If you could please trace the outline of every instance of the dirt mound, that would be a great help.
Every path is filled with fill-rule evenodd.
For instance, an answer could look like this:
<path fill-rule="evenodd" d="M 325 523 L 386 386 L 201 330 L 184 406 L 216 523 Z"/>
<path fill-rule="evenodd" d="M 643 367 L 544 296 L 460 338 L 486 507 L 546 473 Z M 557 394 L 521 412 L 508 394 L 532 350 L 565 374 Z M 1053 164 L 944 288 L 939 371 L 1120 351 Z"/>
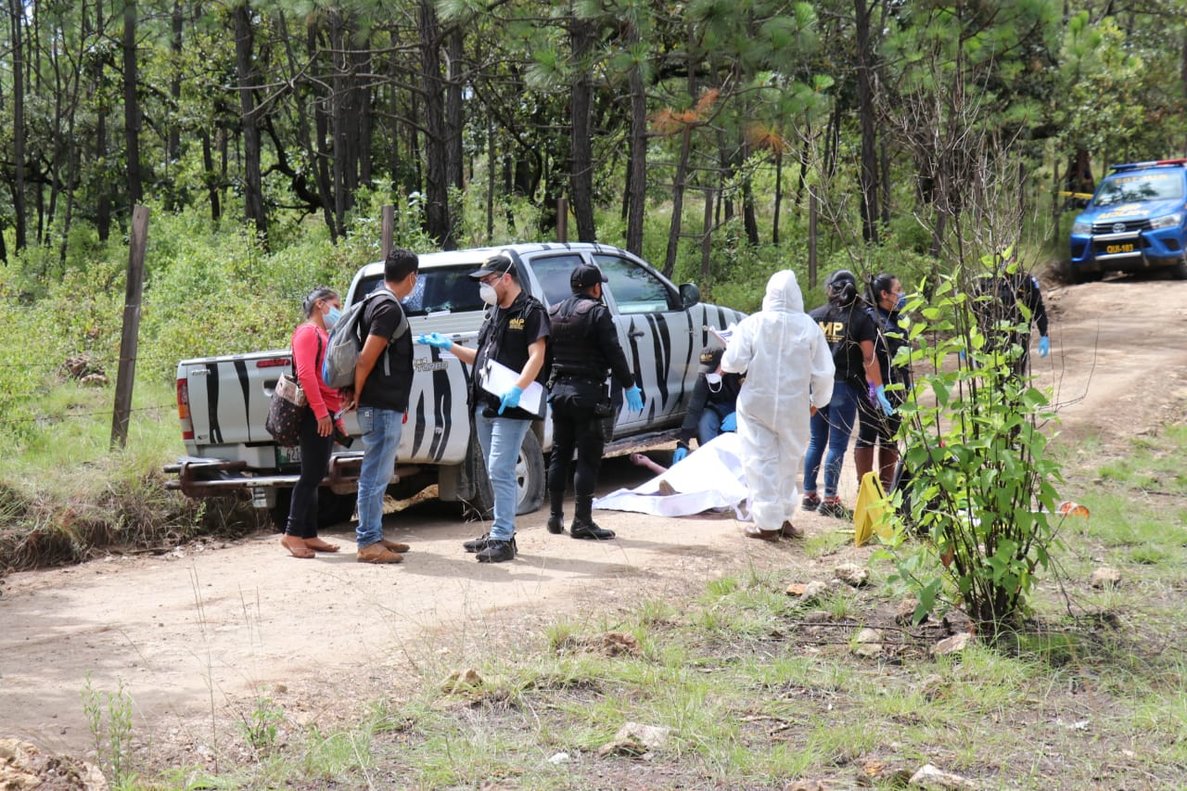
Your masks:
<path fill-rule="evenodd" d="M 71 757 L 47 752 L 28 742 L 8 738 L 0 740 L 0 788 L 9 791 L 20 791 L 36 789 L 40 791 L 62 791 L 80 789 L 87 791 L 106 791 L 108 785 L 101 771 L 94 765 Z"/>

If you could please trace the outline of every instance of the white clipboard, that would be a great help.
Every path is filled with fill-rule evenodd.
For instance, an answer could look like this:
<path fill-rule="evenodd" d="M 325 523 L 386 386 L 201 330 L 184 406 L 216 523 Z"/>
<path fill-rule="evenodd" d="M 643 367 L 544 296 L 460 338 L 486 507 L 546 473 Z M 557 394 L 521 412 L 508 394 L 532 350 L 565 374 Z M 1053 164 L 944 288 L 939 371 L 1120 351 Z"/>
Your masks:
<path fill-rule="evenodd" d="M 481 387 L 487 392 L 499 398 L 517 384 L 521 374 L 489 358 L 484 364 L 480 373 Z M 533 381 L 524 389 L 519 402 L 519 408 L 531 413 L 539 418 L 543 418 L 545 403 L 545 389 L 539 382 Z"/>

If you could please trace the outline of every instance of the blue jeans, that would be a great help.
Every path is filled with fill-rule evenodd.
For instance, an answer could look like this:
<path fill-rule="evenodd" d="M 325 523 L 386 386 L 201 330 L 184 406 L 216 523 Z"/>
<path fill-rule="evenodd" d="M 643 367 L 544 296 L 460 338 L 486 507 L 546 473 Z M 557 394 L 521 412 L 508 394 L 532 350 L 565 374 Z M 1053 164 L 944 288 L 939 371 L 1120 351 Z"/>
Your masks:
<path fill-rule="evenodd" d="M 817 477 L 827 446 L 827 458 L 824 465 L 824 497 L 836 497 L 842 464 L 855 421 L 860 394 L 850 384 L 838 381 L 835 385 L 832 399 L 827 407 L 819 409 L 810 422 L 810 440 L 805 458 L 804 488 L 805 494 L 814 494 L 817 489 Z"/>
<path fill-rule="evenodd" d="M 474 412 L 474 423 L 490 480 L 494 502 L 494 521 L 489 532 L 491 540 L 508 541 L 513 537 L 515 530 L 515 519 L 519 497 L 516 470 L 517 461 L 524 438 L 531 425 L 530 421 L 503 417 L 487 417 L 483 416 L 484 406 L 479 406 Z"/>
<path fill-rule="evenodd" d="M 359 549 L 379 542 L 382 538 L 382 523 L 384 496 L 394 471 L 398 448 L 401 437 L 404 413 L 399 411 L 370 407 L 358 407 L 358 422 L 361 430 L 364 453 L 359 476 L 357 505 L 359 519 L 356 531 L 356 542 Z"/>
<path fill-rule="evenodd" d="M 706 407 L 703 411 L 700 417 L 697 430 L 698 446 L 702 446 L 718 436 L 721 432 L 721 418 L 716 411 L 710 408 Z"/>

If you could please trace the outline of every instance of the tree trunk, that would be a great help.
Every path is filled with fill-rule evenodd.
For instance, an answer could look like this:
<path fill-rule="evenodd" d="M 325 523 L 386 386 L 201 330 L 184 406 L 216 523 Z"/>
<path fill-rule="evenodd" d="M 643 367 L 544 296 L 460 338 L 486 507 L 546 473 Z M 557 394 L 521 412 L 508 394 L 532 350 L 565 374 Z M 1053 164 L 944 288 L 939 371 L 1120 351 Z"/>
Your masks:
<path fill-rule="evenodd" d="M 203 129 L 201 133 L 203 158 L 204 175 L 208 193 L 211 211 L 211 219 L 216 222 L 221 218 L 221 209 L 219 195 L 219 178 L 214 166 L 209 130 Z"/>
<path fill-rule="evenodd" d="M 462 190 L 465 184 L 463 170 L 463 140 L 464 128 L 463 105 L 463 80 L 464 36 L 461 28 L 455 25 L 450 31 L 446 39 L 448 62 L 448 81 L 446 93 L 445 124 L 447 142 L 446 147 L 446 176 L 449 186 Z"/>
<path fill-rule="evenodd" d="M 25 196 L 25 146 L 24 93 L 25 81 L 24 77 L 23 12 L 24 4 L 19 0 L 10 0 L 9 9 L 11 25 L 13 56 L 13 148 L 14 176 L 12 184 L 15 233 L 15 247 L 18 252 L 27 246 L 26 231 L 27 222 Z"/>
<path fill-rule="evenodd" d="M 592 47 L 595 31 L 591 22 L 575 18 L 571 20 L 571 49 L 575 67 L 570 96 L 571 129 L 570 140 L 570 180 L 571 202 L 576 220 L 579 242 L 596 242 L 596 235 L 593 206 L 592 115 L 592 87 L 588 65 L 586 61 Z"/>
<path fill-rule="evenodd" d="M 857 54 L 857 94 L 860 125 L 861 149 L 859 178 L 861 197 L 860 205 L 863 228 L 863 239 L 868 243 L 878 243 L 878 169 L 872 83 L 872 60 L 869 0 L 855 0 L 855 31 Z"/>
<path fill-rule="evenodd" d="M 448 181 L 446 170 L 445 124 L 441 82 L 440 39 L 436 10 L 431 0 L 420 0 L 418 15 L 422 73 L 424 88 L 424 113 L 426 133 L 425 150 L 426 180 L 425 184 L 427 233 L 447 251 L 456 247 L 449 215 L 448 196 Z"/>
<path fill-rule="evenodd" d="M 254 41 L 254 33 L 248 4 L 244 2 L 235 7 L 236 55 L 243 134 L 244 158 L 244 194 L 246 219 L 254 223 L 258 236 L 267 244 L 267 220 L 262 192 L 261 149 L 259 126 L 257 119 L 254 90 L 256 79 L 252 58 Z"/>
<path fill-rule="evenodd" d="M 345 216 L 350 198 L 350 190 L 347 184 L 347 171 L 349 164 L 349 147 L 347 131 L 349 111 L 344 72 L 346 55 L 343 32 L 344 24 L 341 11 L 332 8 L 329 12 L 329 41 L 333 66 L 333 76 L 331 81 L 330 112 L 330 127 L 332 139 L 332 162 L 334 205 L 334 221 L 338 236 L 345 234 Z"/>
<path fill-rule="evenodd" d="M 627 220 L 626 249 L 637 255 L 642 255 L 645 210 L 647 149 L 647 124 L 645 87 L 641 68 L 636 64 L 631 67 L 628 76 L 628 83 L 630 94 L 630 151 L 629 176 L 627 189 L 629 206 Z M 628 42 L 632 45 L 639 43 L 638 29 L 632 25 L 628 34 Z"/>
<path fill-rule="evenodd" d="M 772 233 L 772 242 L 775 246 L 779 244 L 779 233 L 781 210 L 781 204 L 783 196 L 783 160 L 782 151 L 777 150 L 775 153 L 775 162 L 776 174 L 775 187 L 774 210 Z"/>
<path fill-rule="evenodd" d="M 683 201 L 686 184 L 688 162 L 690 154 L 692 129 L 691 125 L 686 125 L 682 133 L 680 153 L 676 168 L 675 178 L 672 191 L 672 214 L 667 248 L 663 272 L 666 277 L 672 277 L 678 252 L 678 246 L 682 228 L 682 221 Z"/>
<path fill-rule="evenodd" d="M 139 149 L 140 114 L 137 94 L 138 80 L 136 41 L 137 8 L 135 0 L 125 0 L 124 11 L 123 42 L 122 40 L 126 160 L 128 199 L 132 205 L 139 204 L 143 199 Z"/>
<path fill-rule="evenodd" d="M 170 88 L 171 105 L 166 152 L 166 175 L 169 167 L 179 162 L 181 156 L 180 143 L 180 124 L 178 120 L 181 112 L 181 100 L 182 78 L 181 60 L 183 53 L 183 24 L 184 20 L 182 0 L 174 0 L 171 22 L 172 26 L 171 51 L 172 56 Z M 179 208 L 180 201 L 178 195 L 179 190 L 173 190 L 175 197 L 173 208 Z"/>
<path fill-rule="evenodd" d="M 753 247 L 757 247 L 760 242 L 753 191 L 752 181 L 746 166 L 750 153 L 750 147 L 744 136 L 740 143 L 738 158 L 739 166 L 743 169 L 742 186 L 742 202 L 743 222 L 749 244 Z"/>
<path fill-rule="evenodd" d="M 327 147 L 329 131 L 329 121 L 324 102 L 318 101 L 316 94 L 313 99 L 314 128 L 312 133 L 314 140 L 310 156 L 311 161 L 315 163 L 315 173 L 322 204 L 323 218 L 330 232 L 332 242 L 336 244 L 341 235 L 336 219 L 335 208 L 336 204 L 335 193 L 330 174 L 330 163 L 331 155 Z M 310 15 L 306 31 L 306 51 L 311 63 L 317 61 L 318 43 L 317 15 Z"/>

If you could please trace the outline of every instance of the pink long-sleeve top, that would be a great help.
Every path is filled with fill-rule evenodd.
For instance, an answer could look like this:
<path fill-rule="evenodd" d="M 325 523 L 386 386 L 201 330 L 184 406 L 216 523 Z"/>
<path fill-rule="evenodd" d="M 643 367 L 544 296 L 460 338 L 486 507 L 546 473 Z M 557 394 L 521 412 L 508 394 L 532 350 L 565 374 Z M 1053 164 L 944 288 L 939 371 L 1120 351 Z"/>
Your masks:
<path fill-rule="evenodd" d="M 328 342 L 327 333 L 314 324 L 307 322 L 300 325 L 294 330 L 291 341 L 297 378 L 315 415 L 319 420 L 337 412 L 341 406 L 341 399 L 338 391 L 325 385 L 321 378 L 320 373 Z"/>

